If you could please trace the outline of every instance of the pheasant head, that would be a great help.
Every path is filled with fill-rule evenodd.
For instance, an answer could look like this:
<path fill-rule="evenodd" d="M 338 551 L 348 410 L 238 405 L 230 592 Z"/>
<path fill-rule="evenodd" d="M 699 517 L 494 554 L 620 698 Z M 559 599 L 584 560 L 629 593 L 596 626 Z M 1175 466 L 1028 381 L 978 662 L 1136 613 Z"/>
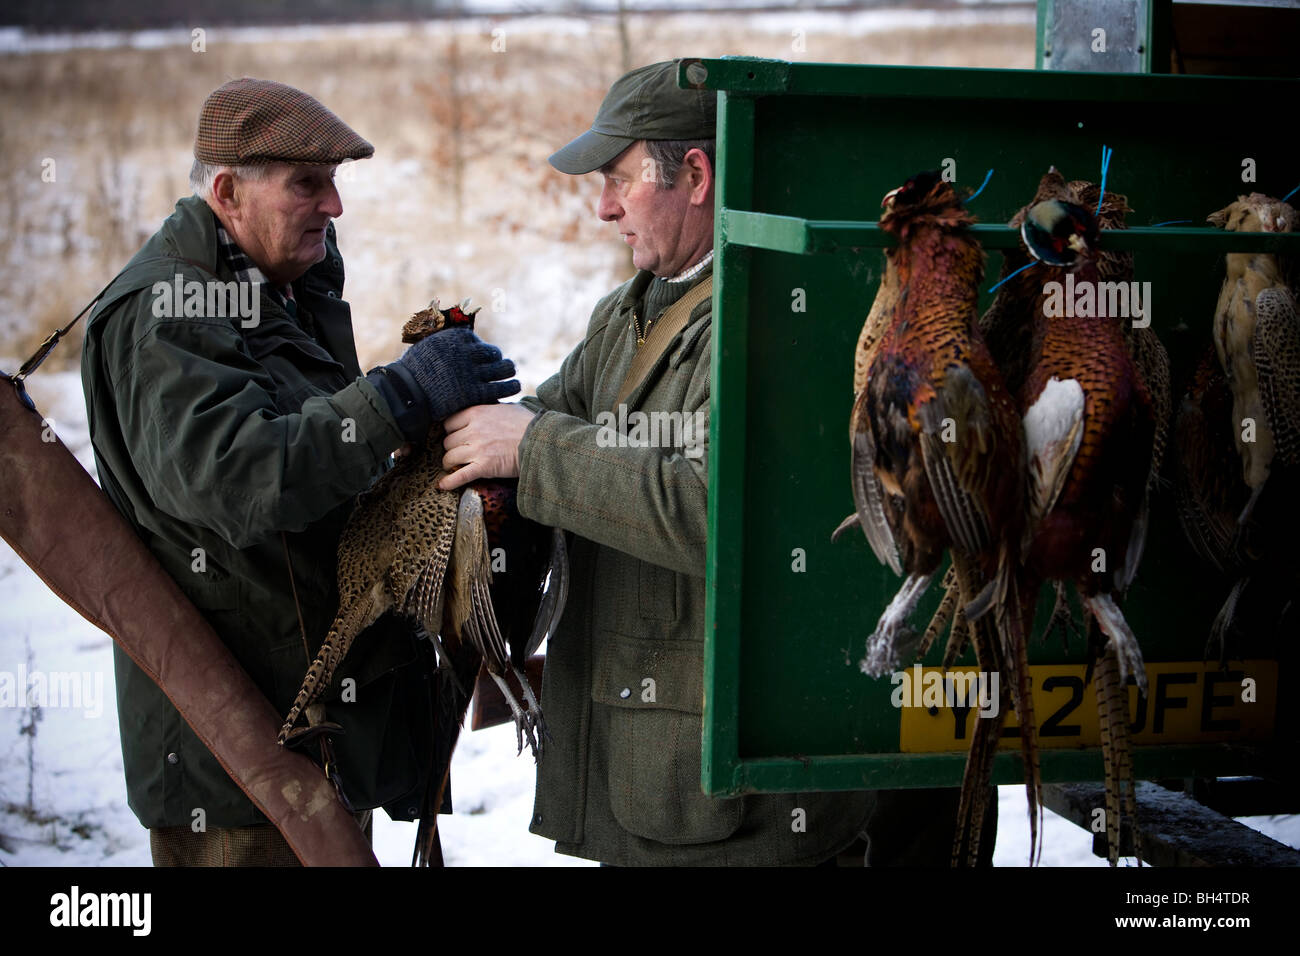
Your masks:
<path fill-rule="evenodd" d="M 1049 265 L 1060 266 L 1074 266 L 1084 259 L 1092 258 L 1095 253 L 1098 235 L 1097 221 L 1087 209 L 1076 204 L 1057 199 L 1037 203 L 1030 208 L 1021 226 L 1021 235 L 1031 255 Z"/>
<path fill-rule="evenodd" d="M 1300 226 L 1300 214 L 1288 204 L 1259 193 L 1252 193 L 1247 196 L 1240 196 L 1236 202 L 1209 215 L 1206 219 L 1214 226 L 1231 231 L 1258 232 L 1293 232 Z"/>
<path fill-rule="evenodd" d="M 462 327 L 473 330 L 475 318 L 480 308 L 470 309 L 470 300 L 467 298 L 445 310 L 439 308 L 438 300 L 434 299 L 427 308 L 415 313 L 404 325 L 402 331 L 402 342 L 408 344 L 416 343 L 429 335 L 447 328 Z"/>
<path fill-rule="evenodd" d="M 974 217 L 966 211 L 952 184 L 944 180 L 939 172 L 933 170 L 920 173 L 912 177 L 903 185 L 887 193 L 882 200 L 881 228 L 905 241 L 918 226 L 929 225 L 956 227 L 969 225 L 974 222 Z"/>

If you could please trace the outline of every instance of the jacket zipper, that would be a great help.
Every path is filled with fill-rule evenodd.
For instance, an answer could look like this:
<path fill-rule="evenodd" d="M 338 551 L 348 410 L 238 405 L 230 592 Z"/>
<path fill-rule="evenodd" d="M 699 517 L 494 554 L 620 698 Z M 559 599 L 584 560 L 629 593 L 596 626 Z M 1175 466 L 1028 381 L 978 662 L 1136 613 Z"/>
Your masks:
<path fill-rule="evenodd" d="M 635 306 L 632 310 L 632 318 L 634 331 L 636 335 L 636 342 L 638 350 L 645 343 L 649 330 L 649 324 L 648 322 L 643 332 Z"/>

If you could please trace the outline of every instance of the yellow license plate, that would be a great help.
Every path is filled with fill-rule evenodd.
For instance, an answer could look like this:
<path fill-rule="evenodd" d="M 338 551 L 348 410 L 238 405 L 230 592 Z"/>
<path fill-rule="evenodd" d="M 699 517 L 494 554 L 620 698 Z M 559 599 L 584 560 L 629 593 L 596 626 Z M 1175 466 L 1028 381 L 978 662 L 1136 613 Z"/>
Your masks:
<path fill-rule="evenodd" d="M 1135 685 L 1128 686 L 1131 741 L 1137 745 L 1208 743 L 1265 739 L 1273 734 L 1277 699 L 1277 664 L 1270 660 L 1231 662 L 1226 672 L 1210 661 L 1147 663 L 1148 694 L 1140 699 Z M 900 750 L 905 753 L 967 751 L 979 710 L 993 711 L 989 702 L 996 700 L 995 675 L 981 675 L 973 668 L 952 668 L 947 679 L 942 668 L 915 666 L 893 675 L 893 702 L 900 711 Z M 1098 712 L 1094 682 L 1085 683 L 1085 665 L 1030 665 L 1031 690 L 1041 749 L 1100 747 Z M 1007 715 L 999 746 L 1019 748 L 1019 723 L 1014 711 Z"/>

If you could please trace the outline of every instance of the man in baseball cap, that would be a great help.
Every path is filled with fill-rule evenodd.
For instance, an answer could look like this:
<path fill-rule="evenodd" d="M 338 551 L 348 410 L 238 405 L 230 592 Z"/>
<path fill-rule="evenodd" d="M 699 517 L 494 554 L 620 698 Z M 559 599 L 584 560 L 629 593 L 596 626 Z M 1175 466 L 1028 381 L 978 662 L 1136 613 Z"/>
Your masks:
<path fill-rule="evenodd" d="M 634 70 L 617 80 L 604 98 L 590 129 L 553 154 L 548 160 L 557 170 L 574 176 L 602 169 L 639 140 L 714 140 L 716 125 L 716 93 L 702 89 L 683 89 L 677 83 L 678 60 L 650 65 Z"/>
<path fill-rule="evenodd" d="M 691 63 L 674 60 L 636 69 L 613 83 L 590 128 L 549 158 L 555 169 L 574 176 L 598 171 L 602 180 L 596 215 L 616 226 L 639 272 L 597 303 L 584 338 L 555 375 L 521 403 L 468 409 L 449 418 L 445 466 L 462 468 L 444 482 L 453 486 L 483 475 L 518 476 L 518 508 L 525 517 L 573 532 L 569 607 L 547 649 L 542 706 L 553 738 L 540 762 L 532 831 L 556 841 L 558 851 L 612 864 L 814 864 L 833 856 L 855 839 L 867 813 L 863 794 L 765 795 L 723 800 L 704 796 L 700 778 L 710 373 L 716 93 L 678 85 Z M 795 810 L 806 811 L 807 829 L 790 826 Z"/>
<path fill-rule="evenodd" d="M 512 362 L 465 330 L 448 330 L 410 347 L 396 362 L 361 375 L 333 222 L 344 210 L 333 179 L 338 163 L 372 156 L 373 146 L 312 96 L 281 83 L 244 77 L 215 89 L 200 109 L 191 180 L 196 195 L 185 198 L 106 290 L 87 325 L 82 367 L 94 454 L 102 487 L 183 591 L 206 617 L 277 713 L 286 713 L 338 607 L 334 555 L 354 498 L 384 472 L 395 448 L 425 438 L 430 426 L 470 403 L 494 401 L 518 391 Z M 115 648 L 119 719 L 129 803 L 149 834 L 155 864 L 277 865 L 295 863 L 295 855 L 184 721 L 158 684 Z M 333 776 L 364 827 L 371 808 L 384 806 L 393 818 L 412 819 L 422 811 L 430 749 L 427 646 L 404 621 L 385 616 L 358 639 L 326 701 L 327 719 L 345 731 L 334 743 Z M 185 653 L 184 635 L 174 635 L 175 653 Z"/>

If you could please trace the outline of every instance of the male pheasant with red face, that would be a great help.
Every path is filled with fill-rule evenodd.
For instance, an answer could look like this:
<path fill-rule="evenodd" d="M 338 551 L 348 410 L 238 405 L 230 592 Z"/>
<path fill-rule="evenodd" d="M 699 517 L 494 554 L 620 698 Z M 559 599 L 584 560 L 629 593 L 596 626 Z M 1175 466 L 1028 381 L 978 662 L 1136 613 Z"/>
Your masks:
<path fill-rule="evenodd" d="M 1112 864 L 1117 856 L 1120 815 L 1135 812 L 1131 763 L 1128 755 L 1126 678 L 1131 675 L 1145 694 L 1146 678 L 1140 647 L 1117 602 L 1134 578 L 1145 542 L 1149 490 L 1157 428 L 1155 403 L 1121 326 L 1128 318 L 1100 314 L 1096 308 L 1071 316 L 1049 306 L 1049 282 L 1058 282 L 1072 272 L 1076 289 L 1090 284 L 1095 297 L 1099 278 L 1096 225 L 1089 209 L 1057 199 L 1033 205 L 1025 218 L 1024 237 L 1029 248 L 1047 267 L 1040 279 L 1046 284 L 1035 305 L 1034 349 L 1020 394 L 1028 461 L 1028 517 L 1021 579 L 1022 619 L 1029 629 L 1041 584 L 1050 581 L 1073 584 L 1087 613 L 1099 656 L 1095 677 L 1107 778 L 1107 823 Z M 1058 238 L 1065 237 L 1067 249 L 1060 248 Z"/>

